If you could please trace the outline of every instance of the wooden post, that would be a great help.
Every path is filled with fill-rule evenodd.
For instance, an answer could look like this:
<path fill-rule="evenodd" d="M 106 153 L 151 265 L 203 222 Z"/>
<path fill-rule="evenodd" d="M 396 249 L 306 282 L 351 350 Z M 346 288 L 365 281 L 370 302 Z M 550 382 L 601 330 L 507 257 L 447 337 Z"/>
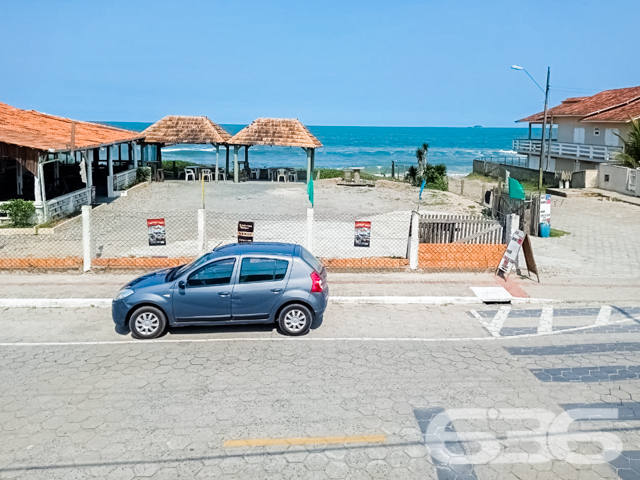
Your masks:
<path fill-rule="evenodd" d="M 16 160 L 16 189 L 18 197 L 21 197 L 23 194 L 23 169 L 22 164 L 17 158 Z"/>
<path fill-rule="evenodd" d="M 107 160 L 108 170 L 108 174 L 109 176 L 113 176 L 113 162 L 111 154 L 111 146 L 107 146 L 106 149 Z"/>
<path fill-rule="evenodd" d="M 133 168 L 136 169 L 137 169 L 139 165 L 138 161 L 137 148 L 135 148 L 134 149 L 132 145 L 132 149 L 133 153 L 132 155 L 133 161 Z M 135 146 L 137 147 L 137 145 Z"/>
<path fill-rule="evenodd" d="M 312 174 L 315 170 L 315 148 L 312 148 L 311 151 L 311 164 Z"/>
<path fill-rule="evenodd" d="M 249 158 L 248 149 L 249 151 L 249 147 L 247 144 L 245 147 L 245 160 L 244 167 L 245 171 L 247 174 L 247 178 L 250 180 Z"/>
<path fill-rule="evenodd" d="M 219 170 L 219 145 L 217 144 L 215 145 L 216 149 L 216 160 L 214 176 L 215 176 L 215 183 L 218 183 L 219 181 L 218 168 Z"/>
<path fill-rule="evenodd" d="M 311 154 L 311 150 L 310 148 L 306 148 L 307 158 L 307 176 L 306 183 L 308 184 L 310 181 L 312 173 L 312 165 Z"/>
<path fill-rule="evenodd" d="M 225 145 L 226 149 L 226 161 L 225 176 L 228 177 L 229 175 L 230 159 L 229 154 L 230 156 L 229 149 L 229 144 Z"/>
<path fill-rule="evenodd" d="M 235 145 L 234 146 L 234 183 L 238 183 L 239 182 L 239 178 L 238 155 L 239 146 Z"/>

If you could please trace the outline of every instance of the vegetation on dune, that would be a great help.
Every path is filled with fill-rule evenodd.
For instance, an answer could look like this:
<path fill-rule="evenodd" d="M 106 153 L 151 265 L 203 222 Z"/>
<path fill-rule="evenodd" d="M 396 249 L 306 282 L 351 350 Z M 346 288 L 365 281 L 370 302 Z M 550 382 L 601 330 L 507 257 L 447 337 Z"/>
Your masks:
<path fill-rule="evenodd" d="M 316 175 L 319 171 L 320 176 L 318 177 L 321 179 L 344 178 L 344 173 L 342 170 L 338 169 L 316 169 Z"/>
<path fill-rule="evenodd" d="M 618 152 L 614 153 L 614 160 L 618 163 L 626 167 L 634 169 L 640 168 L 640 119 L 630 121 L 631 129 L 626 140 L 619 135 L 617 136 L 622 140 L 624 147 L 624 152 Z"/>

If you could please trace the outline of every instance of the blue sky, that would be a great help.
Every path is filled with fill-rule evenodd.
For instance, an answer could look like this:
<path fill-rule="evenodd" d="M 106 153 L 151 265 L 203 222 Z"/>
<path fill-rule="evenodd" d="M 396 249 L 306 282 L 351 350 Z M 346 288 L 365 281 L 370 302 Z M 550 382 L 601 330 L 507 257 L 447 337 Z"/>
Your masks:
<path fill-rule="evenodd" d="M 640 10 L 639 1 L 453 1 L 265 1 L 129 1 L 0 0 L 0 102 L 84 120 L 154 121 L 167 114 L 206 115 L 218 123 L 247 123 L 260 116 L 295 117 L 310 125 L 463 126 L 514 126 L 514 120 L 542 109 L 543 95 L 524 73 L 509 69 L 514 62 L 523 65 L 542 85 L 548 64 L 552 68 L 552 105 L 569 96 L 587 95 L 606 89 L 640 84 L 640 62 L 635 61 L 633 42 Z"/>

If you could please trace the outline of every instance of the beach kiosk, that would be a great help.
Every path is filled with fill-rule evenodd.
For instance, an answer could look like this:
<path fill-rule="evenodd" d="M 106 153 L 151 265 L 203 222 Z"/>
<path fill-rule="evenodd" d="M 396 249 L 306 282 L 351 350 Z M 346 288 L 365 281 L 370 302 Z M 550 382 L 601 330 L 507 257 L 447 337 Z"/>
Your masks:
<path fill-rule="evenodd" d="M 226 146 L 226 175 L 229 171 L 229 146 L 228 142 L 231 138 L 230 134 L 219 125 L 215 123 L 205 116 L 194 116 L 168 115 L 141 132 L 146 144 L 156 146 L 157 156 L 156 160 L 161 168 L 161 148 L 166 146 L 180 144 L 210 144 L 216 148 L 216 168 L 215 181 L 218 182 L 219 156 L 219 146 Z"/>
<path fill-rule="evenodd" d="M 323 146 L 321 142 L 297 119 L 262 118 L 258 118 L 231 138 L 228 142 L 234 149 L 234 183 L 240 182 L 239 172 L 238 151 L 243 146 L 245 155 L 244 166 L 248 170 L 249 157 L 248 151 L 251 146 L 258 145 L 300 147 L 305 151 L 307 159 L 307 173 L 306 182 L 308 183 L 314 169 L 315 149 Z"/>

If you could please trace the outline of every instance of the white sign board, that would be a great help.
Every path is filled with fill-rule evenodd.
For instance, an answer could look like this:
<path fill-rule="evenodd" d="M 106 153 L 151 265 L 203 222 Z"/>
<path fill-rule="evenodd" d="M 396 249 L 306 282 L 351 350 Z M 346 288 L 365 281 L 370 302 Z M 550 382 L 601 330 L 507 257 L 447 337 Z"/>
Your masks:
<path fill-rule="evenodd" d="M 548 194 L 540 196 L 540 214 L 539 223 L 550 223 L 551 209 L 551 195 Z"/>
<path fill-rule="evenodd" d="M 510 272 L 513 265 L 517 260 L 525 235 L 523 231 L 516 230 L 513 234 L 508 245 L 506 250 L 500 263 L 499 269 L 503 271 L 508 274 Z"/>

